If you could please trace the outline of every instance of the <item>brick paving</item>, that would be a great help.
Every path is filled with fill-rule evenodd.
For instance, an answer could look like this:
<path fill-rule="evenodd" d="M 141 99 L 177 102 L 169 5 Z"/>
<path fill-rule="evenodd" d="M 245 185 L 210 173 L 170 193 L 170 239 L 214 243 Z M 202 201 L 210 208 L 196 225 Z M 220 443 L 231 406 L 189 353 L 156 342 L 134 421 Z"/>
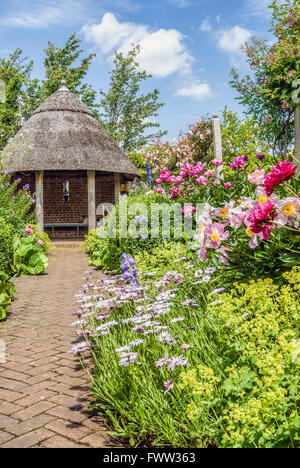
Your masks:
<path fill-rule="evenodd" d="M 98 448 L 116 446 L 106 432 L 105 424 L 101 417 L 89 411 L 89 381 L 77 358 L 68 352 L 72 345 L 78 341 L 74 329 L 69 325 L 76 319 L 71 316 L 76 307 L 76 295 L 81 288 L 84 273 L 88 268 L 87 256 L 80 247 L 70 248 L 56 248 L 51 254 L 49 266 L 45 275 L 16 278 L 17 297 L 9 310 L 8 319 L 0 324 L 0 338 L 6 342 L 6 363 L 0 365 L 0 448 L 56 447 L 77 448 Z"/>

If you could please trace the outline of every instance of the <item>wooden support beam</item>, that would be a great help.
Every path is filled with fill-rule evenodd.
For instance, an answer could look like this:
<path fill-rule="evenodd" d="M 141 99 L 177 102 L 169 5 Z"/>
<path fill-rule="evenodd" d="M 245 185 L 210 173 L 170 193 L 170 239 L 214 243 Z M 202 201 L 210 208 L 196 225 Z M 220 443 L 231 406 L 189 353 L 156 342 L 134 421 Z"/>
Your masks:
<path fill-rule="evenodd" d="M 38 219 L 38 225 L 40 229 L 41 232 L 44 232 L 44 208 L 43 197 L 44 199 L 43 192 L 43 184 L 44 172 L 42 171 L 37 171 L 35 172 L 36 184 L 36 208 Z"/>
<path fill-rule="evenodd" d="M 121 192 L 121 186 L 120 179 L 121 181 L 120 173 L 114 173 L 115 191 L 115 203 L 117 204 L 119 200 Z"/>
<path fill-rule="evenodd" d="M 214 159 L 218 160 L 219 161 L 223 161 L 222 150 L 222 144 L 221 123 L 219 117 L 218 119 L 218 114 L 213 114 L 213 119 L 212 123 L 213 129 L 213 133 L 214 155 Z M 222 178 L 222 166 L 220 166 L 216 168 L 216 174 L 218 178 Z"/>
<path fill-rule="evenodd" d="M 87 172 L 88 184 L 88 230 L 90 231 L 94 229 L 96 229 L 96 198 L 95 194 L 96 190 L 95 183 L 95 171 L 93 170 L 88 170 Z"/>

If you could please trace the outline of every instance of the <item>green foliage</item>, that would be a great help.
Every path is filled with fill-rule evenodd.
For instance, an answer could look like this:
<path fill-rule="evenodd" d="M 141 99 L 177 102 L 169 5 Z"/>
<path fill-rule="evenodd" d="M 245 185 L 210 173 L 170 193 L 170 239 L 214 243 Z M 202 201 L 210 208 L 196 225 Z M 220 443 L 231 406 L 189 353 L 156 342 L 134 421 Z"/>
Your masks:
<path fill-rule="evenodd" d="M 295 103 L 291 100 L 294 92 L 293 82 L 300 78 L 299 43 L 300 8 L 298 0 L 289 0 L 279 5 L 275 2 L 271 5 L 272 15 L 271 31 L 275 37 L 275 42 L 270 47 L 269 42 L 253 39 L 242 48 L 253 74 L 241 78 L 236 70 L 232 70 L 232 79 L 231 84 L 239 93 L 238 101 L 247 106 L 248 112 L 255 120 L 260 131 L 261 138 L 266 140 L 273 149 L 274 154 L 285 156 L 288 148 L 293 144 L 294 132 L 294 125 L 293 118 Z"/>
<path fill-rule="evenodd" d="M 22 50 L 17 49 L 12 53 L 10 54 L 8 59 L 0 58 L 0 79 L 5 83 L 5 102 L 0 102 L 0 149 L 4 148 L 10 138 L 14 136 L 21 126 L 22 118 L 22 112 L 21 108 L 27 106 L 29 98 L 27 92 L 31 85 L 30 74 L 33 66 L 33 62 L 29 62 L 27 57 L 22 57 Z"/>
<path fill-rule="evenodd" d="M 11 225 L 15 233 L 22 234 L 25 225 L 36 221 L 36 215 L 34 210 L 32 209 L 33 205 L 33 200 L 30 193 L 26 190 L 22 190 L 19 186 L 19 181 L 12 182 L 11 177 L 8 175 L 0 173 L 0 216 L 4 219 L 6 223 Z"/>
<path fill-rule="evenodd" d="M 101 90 L 102 99 L 100 103 L 102 110 L 101 118 L 105 127 L 108 132 L 122 147 L 127 152 L 131 152 L 145 145 L 150 140 L 162 136 L 166 132 L 161 132 L 149 135 L 145 135 L 145 131 L 150 128 L 158 128 L 160 124 L 151 120 L 158 115 L 157 111 L 164 105 L 158 102 L 159 96 L 159 91 L 155 89 L 147 94 L 140 94 L 141 83 L 152 76 L 143 71 L 140 71 L 137 59 L 140 50 L 140 46 L 134 46 L 125 57 L 122 52 L 115 52 L 114 67 L 111 73 L 111 78 L 109 90 L 105 92 Z"/>
<path fill-rule="evenodd" d="M 48 260 L 46 256 L 43 251 L 43 249 L 37 242 L 34 235 L 18 238 L 15 239 L 14 250 L 14 266 L 16 270 L 18 276 L 23 274 L 36 275 L 42 274 L 48 265 Z"/>
<path fill-rule="evenodd" d="M 166 208 L 171 207 L 172 203 L 170 199 L 166 197 L 162 200 L 162 196 L 150 189 L 141 181 L 135 188 L 128 197 L 121 197 L 120 202 L 109 215 L 104 226 L 93 232 L 86 239 L 86 250 L 91 256 L 90 263 L 100 269 L 115 272 L 120 272 L 121 255 L 125 252 L 130 255 L 134 255 L 145 251 L 149 253 L 159 246 L 167 245 L 168 241 L 163 239 L 162 232 L 162 220 L 163 214 L 160 215 L 159 222 L 158 237 L 151 237 L 151 221 L 152 205 L 164 203 Z M 143 216 L 147 217 L 147 221 L 138 226 L 135 220 L 136 216 Z M 171 212 L 170 219 L 171 236 L 174 235 L 174 216 Z M 120 214 L 125 212 L 128 210 L 127 223 Z"/>
<path fill-rule="evenodd" d="M 5 272 L 0 271 L 0 320 L 2 320 L 6 318 L 6 308 L 10 305 L 12 300 L 14 296 L 15 290 L 14 286 L 9 280 L 9 276 L 4 273 Z"/>
<path fill-rule="evenodd" d="M 13 230 L 11 225 L 6 224 L 5 220 L 0 217 L 0 272 L 11 273 L 11 268 L 13 261 Z"/>
<path fill-rule="evenodd" d="M 186 258 L 180 265 L 187 265 L 189 261 L 189 257 L 186 257 L 187 254 L 186 249 L 183 243 L 176 242 L 169 242 L 165 248 L 159 247 L 154 248 L 151 252 L 143 251 L 139 253 L 134 255 L 134 259 L 135 259 L 137 263 L 137 267 L 140 273 L 145 273 L 154 272 L 158 275 L 162 275 L 168 270 L 175 259 Z"/>
<path fill-rule="evenodd" d="M 80 47 L 81 40 L 77 38 L 75 33 L 69 37 L 64 46 L 60 48 L 49 41 L 47 49 L 44 50 L 45 54 L 44 64 L 45 70 L 45 78 L 40 84 L 36 79 L 35 86 L 32 90 L 32 98 L 33 104 L 32 109 L 27 110 L 28 118 L 32 111 L 46 99 L 58 90 L 61 86 L 61 81 L 65 80 L 68 88 L 76 95 L 81 98 L 84 103 L 98 116 L 98 105 L 95 105 L 96 93 L 91 86 L 83 82 L 93 59 L 96 54 L 90 54 L 86 57 L 80 58 L 83 51 Z"/>

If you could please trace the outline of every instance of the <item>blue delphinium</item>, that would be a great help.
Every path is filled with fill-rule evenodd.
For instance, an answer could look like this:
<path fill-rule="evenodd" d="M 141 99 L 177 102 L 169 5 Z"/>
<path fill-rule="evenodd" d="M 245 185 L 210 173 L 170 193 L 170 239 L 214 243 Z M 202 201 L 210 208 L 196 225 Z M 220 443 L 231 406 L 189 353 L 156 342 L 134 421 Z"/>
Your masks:
<path fill-rule="evenodd" d="M 149 163 L 146 163 L 147 178 L 148 178 L 149 183 L 153 182 L 152 181 L 152 178 L 150 168 Z"/>
<path fill-rule="evenodd" d="M 131 283 L 132 291 L 136 291 L 140 288 L 140 284 L 137 275 L 138 275 L 138 271 L 135 265 L 135 261 L 132 256 L 131 256 L 124 253 L 123 252 L 122 257 L 121 267 L 123 271 L 123 277 L 124 281 L 130 281 Z M 139 291 L 138 294 L 140 294 Z"/>

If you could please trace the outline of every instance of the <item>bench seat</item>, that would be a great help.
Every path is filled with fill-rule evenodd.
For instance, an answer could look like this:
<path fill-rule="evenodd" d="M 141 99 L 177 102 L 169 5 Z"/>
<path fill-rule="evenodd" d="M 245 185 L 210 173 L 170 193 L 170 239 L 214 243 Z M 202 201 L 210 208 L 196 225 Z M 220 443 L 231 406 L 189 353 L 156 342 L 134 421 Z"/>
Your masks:
<path fill-rule="evenodd" d="M 77 231 L 77 235 L 79 238 L 80 232 L 80 228 L 88 227 L 88 224 L 86 223 L 45 223 L 44 226 L 46 228 L 51 228 L 52 230 L 52 235 L 54 238 L 54 232 L 55 228 L 64 227 L 76 227 Z"/>

